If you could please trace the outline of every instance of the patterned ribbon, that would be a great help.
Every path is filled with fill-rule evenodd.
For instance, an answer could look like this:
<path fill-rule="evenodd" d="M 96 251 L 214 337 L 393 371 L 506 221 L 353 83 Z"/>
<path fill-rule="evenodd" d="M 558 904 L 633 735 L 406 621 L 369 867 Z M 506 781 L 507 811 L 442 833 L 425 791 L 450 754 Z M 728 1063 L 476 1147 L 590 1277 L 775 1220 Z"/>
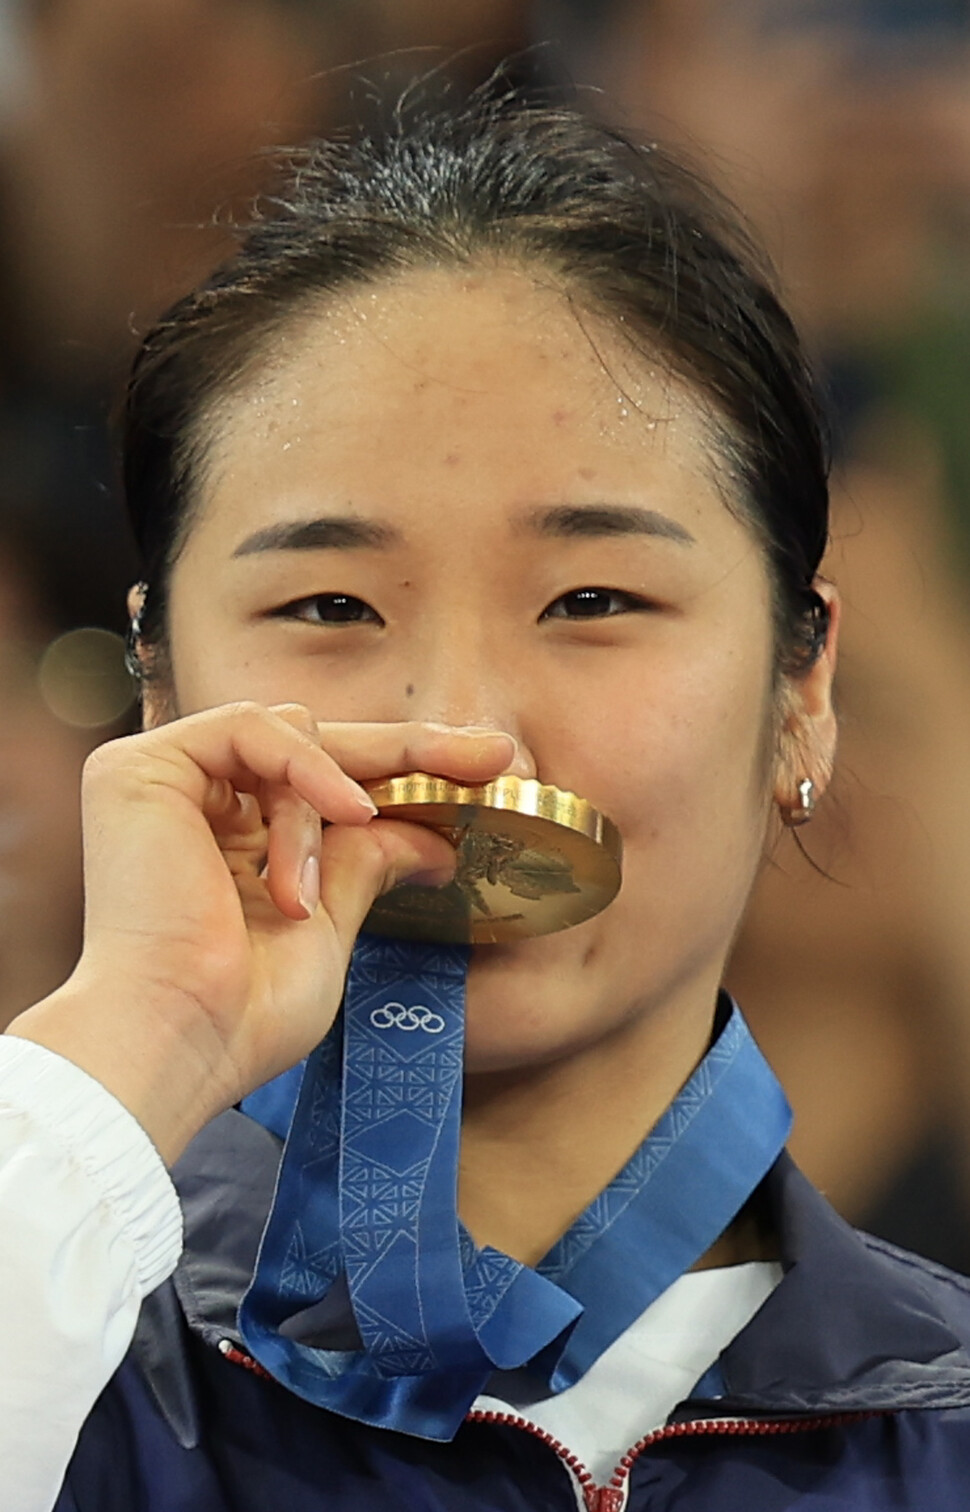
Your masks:
<path fill-rule="evenodd" d="M 706 1251 L 740 1209 L 782 1149 L 792 1118 L 783 1094 L 734 1006 L 704 1061 L 631 1160 L 534 1270 L 487 1246 L 478 1249 L 456 1217 L 467 949 L 360 937 L 352 960 L 341 1020 L 305 1064 L 247 1098 L 242 1109 L 286 1138 L 277 1186 L 252 1283 L 240 1309 L 240 1329 L 255 1359 L 297 1394 L 348 1417 L 426 1438 L 450 1440 L 492 1372 L 528 1365 L 557 1391 L 572 1385 L 655 1298 Z"/>

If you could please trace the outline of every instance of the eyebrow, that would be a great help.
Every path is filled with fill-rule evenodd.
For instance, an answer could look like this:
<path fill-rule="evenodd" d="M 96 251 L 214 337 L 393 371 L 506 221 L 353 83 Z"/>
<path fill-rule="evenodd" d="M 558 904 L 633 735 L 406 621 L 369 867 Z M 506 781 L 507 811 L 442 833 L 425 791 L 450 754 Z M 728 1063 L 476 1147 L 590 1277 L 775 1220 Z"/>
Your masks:
<path fill-rule="evenodd" d="M 593 538 L 609 536 L 644 535 L 663 538 L 687 545 L 696 544 L 696 539 L 685 526 L 658 511 L 640 506 L 594 504 L 590 505 L 562 506 L 533 510 L 525 518 L 526 528 L 540 535 L 561 538 Z"/>
<path fill-rule="evenodd" d="M 385 549 L 402 542 L 401 533 L 391 526 L 350 516 L 329 516 L 279 523 L 266 527 L 245 538 L 233 551 L 233 558 L 271 551 L 303 551 L 329 549 L 343 550 L 365 548 Z"/>
<path fill-rule="evenodd" d="M 534 534 L 562 539 L 636 535 L 664 538 L 683 544 L 695 544 L 695 538 L 683 525 L 658 511 L 638 506 L 595 504 L 591 505 L 559 506 L 531 511 L 524 518 L 524 526 Z M 384 549 L 403 543 L 402 533 L 389 525 L 352 516 L 329 516 L 274 524 L 249 535 L 233 551 L 233 558 L 273 551 Z"/>

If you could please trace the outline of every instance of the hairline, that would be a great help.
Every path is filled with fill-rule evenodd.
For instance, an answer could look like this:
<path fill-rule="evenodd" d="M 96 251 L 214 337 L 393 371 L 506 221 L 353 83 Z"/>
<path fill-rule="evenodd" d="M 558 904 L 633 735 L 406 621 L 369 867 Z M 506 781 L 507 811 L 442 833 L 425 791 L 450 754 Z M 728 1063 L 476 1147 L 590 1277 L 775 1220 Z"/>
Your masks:
<path fill-rule="evenodd" d="M 267 347 L 274 339 L 289 332 L 310 310 L 322 320 L 356 290 L 402 282 L 421 271 L 510 270 L 531 276 L 536 285 L 560 296 L 607 376 L 625 393 L 581 317 L 588 314 L 625 345 L 637 364 L 663 363 L 668 379 L 682 388 L 695 408 L 708 443 L 705 447 L 711 481 L 728 512 L 749 530 L 763 557 L 771 588 L 776 643 L 781 629 L 778 574 L 771 559 L 770 537 L 742 479 L 742 442 L 724 409 L 696 371 L 640 320 L 635 334 L 624 320 L 625 312 L 612 305 L 575 274 L 556 266 L 555 256 L 544 258 L 538 250 L 528 252 L 511 247 L 479 247 L 463 256 L 457 248 L 449 255 L 415 257 L 410 262 L 375 268 L 328 289 L 306 288 L 249 332 L 236 331 L 229 349 L 238 360 L 233 370 L 211 375 L 175 453 L 174 466 L 184 503 L 163 568 L 168 576 L 174 571 L 199 518 L 207 485 L 211 482 L 214 450 L 226 433 L 220 426 L 220 414 L 246 393 L 247 386 L 263 365 Z M 299 343 L 278 365 L 281 372 L 300 354 Z M 648 351 L 638 344 L 637 336 L 655 343 Z"/>

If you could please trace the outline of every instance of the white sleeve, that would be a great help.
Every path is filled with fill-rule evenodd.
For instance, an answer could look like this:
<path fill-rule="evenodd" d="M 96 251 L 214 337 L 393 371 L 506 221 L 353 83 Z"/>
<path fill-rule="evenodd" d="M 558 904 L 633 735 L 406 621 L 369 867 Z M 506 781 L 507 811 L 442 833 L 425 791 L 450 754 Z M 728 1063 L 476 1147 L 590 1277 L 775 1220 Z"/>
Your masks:
<path fill-rule="evenodd" d="M 56 1053 L 11 1035 L 0 1035 L 0 1506 L 4 1512 L 51 1512 L 83 1422 L 129 1346 L 142 1299 L 172 1272 L 182 1249 L 181 1213 L 174 1188 L 150 1139 L 129 1112 L 95 1080 Z"/>

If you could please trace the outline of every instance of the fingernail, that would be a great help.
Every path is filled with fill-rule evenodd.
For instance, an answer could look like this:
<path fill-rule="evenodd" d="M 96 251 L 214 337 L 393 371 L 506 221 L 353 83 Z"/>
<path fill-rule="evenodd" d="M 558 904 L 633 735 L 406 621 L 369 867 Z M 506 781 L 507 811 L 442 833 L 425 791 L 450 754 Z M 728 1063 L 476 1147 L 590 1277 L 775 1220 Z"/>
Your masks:
<path fill-rule="evenodd" d="M 299 901 L 306 910 L 308 918 L 314 914 L 319 904 L 321 895 L 320 874 L 320 863 L 317 854 L 310 854 L 304 863 L 301 874 L 299 889 Z"/>
<path fill-rule="evenodd" d="M 515 748 L 517 744 L 514 737 L 507 732 L 481 727 L 460 727 L 459 732 L 480 739 L 501 739 L 507 741 Z"/>
<path fill-rule="evenodd" d="M 348 779 L 348 783 L 360 807 L 371 816 L 376 815 L 378 811 L 377 807 L 370 796 L 366 791 L 351 779 Z"/>
<path fill-rule="evenodd" d="M 457 726 L 436 722 L 428 722 L 427 728 L 450 735 L 459 734 L 471 736 L 478 738 L 503 738 L 516 744 L 514 738 L 506 732 L 491 727 L 479 726 Z"/>

